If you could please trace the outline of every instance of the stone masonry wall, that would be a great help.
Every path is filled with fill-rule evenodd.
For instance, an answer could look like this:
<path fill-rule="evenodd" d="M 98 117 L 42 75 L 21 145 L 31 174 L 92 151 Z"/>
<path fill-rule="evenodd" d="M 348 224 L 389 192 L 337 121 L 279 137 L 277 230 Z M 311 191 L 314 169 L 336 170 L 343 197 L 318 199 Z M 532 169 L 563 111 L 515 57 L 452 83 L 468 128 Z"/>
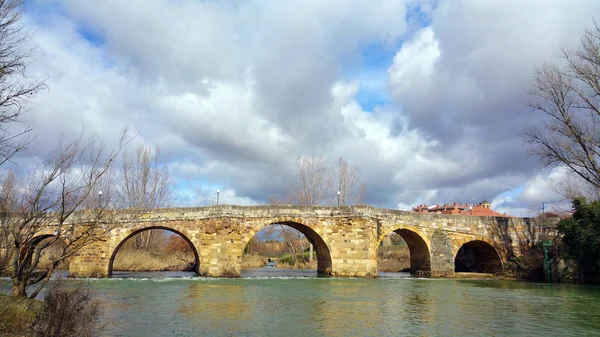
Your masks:
<path fill-rule="evenodd" d="M 454 277 L 454 259 L 462 244 L 475 240 L 483 241 L 495 248 L 504 264 L 509 256 L 519 254 L 519 245 L 533 225 L 531 219 L 516 218 L 473 217 L 454 215 L 439 215 L 379 209 L 371 206 L 314 207 L 302 206 L 242 206 L 220 205 L 209 207 L 162 209 L 142 213 L 115 212 L 109 223 L 115 227 L 108 240 L 90 245 L 72 260 L 70 273 L 74 276 L 107 276 L 117 250 L 127 238 L 146 229 L 159 228 L 171 230 L 183 236 L 195 250 L 199 261 L 197 273 L 207 276 L 225 276 L 234 277 L 240 275 L 242 254 L 247 243 L 261 229 L 275 223 L 287 224 L 303 232 L 314 245 L 319 263 L 319 272 L 339 276 L 377 277 L 377 251 L 380 241 L 390 233 L 395 231 L 403 236 L 411 248 L 411 263 L 419 265 L 418 271 L 436 277 Z M 76 224 L 84 219 L 76 216 L 71 221 Z"/>

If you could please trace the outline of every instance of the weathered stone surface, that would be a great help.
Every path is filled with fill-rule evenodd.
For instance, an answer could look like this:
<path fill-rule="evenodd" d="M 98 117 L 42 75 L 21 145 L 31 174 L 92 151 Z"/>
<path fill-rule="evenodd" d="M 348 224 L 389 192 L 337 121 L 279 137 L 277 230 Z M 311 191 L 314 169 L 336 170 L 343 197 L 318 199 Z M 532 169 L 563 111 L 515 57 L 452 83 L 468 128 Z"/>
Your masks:
<path fill-rule="evenodd" d="M 315 207 L 303 206 L 242 206 L 221 205 L 208 207 L 159 209 L 140 214 L 121 211 L 115 214 L 112 221 L 116 228 L 107 240 L 93 244 L 76 256 L 71 263 L 70 275 L 85 277 L 110 275 L 114 258 L 120 246 L 130 237 L 144 230 L 156 228 L 170 230 L 184 237 L 193 248 L 197 258 L 196 272 L 206 276 L 240 276 L 242 254 L 247 243 L 258 231 L 269 225 L 278 223 L 288 225 L 304 233 L 313 244 L 317 255 L 319 272 L 336 276 L 374 277 L 378 274 L 377 248 L 382 239 L 392 232 L 400 234 L 407 243 L 411 252 L 411 271 L 425 276 L 444 277 L 453 277 L 455 257 L 461 247 L 468 242 L 476 241 L 493 248 L 500 264 L 504 264 L 509 256 L 519 255 L 519 244 L 535 224 L 529 218 L 503 218 L 429 214 L 381 209 L 370 206 Z M 72 223 L 85 222 L 85 216 L 71 218 Z"/>

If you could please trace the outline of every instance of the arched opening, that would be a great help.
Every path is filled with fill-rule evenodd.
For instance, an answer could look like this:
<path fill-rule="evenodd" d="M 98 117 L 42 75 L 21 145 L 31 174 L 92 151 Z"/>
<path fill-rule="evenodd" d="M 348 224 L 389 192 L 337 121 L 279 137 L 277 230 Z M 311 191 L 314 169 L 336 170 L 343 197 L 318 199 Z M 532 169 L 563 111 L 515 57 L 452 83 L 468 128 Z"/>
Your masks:
<path fill-rule="evenodd" d="M 499 255 L 494 247 L 485 241 L 476 240 L 465 243 L 458 251 L 455 258 L 455 272 L 480 273 L 498 273 L 502 271 L 502 263 Z"/>
<path fill-rule="evenodd" d="M 328 246 L 319 235 L 309 227 L 295 222 L 285 222 L 272 224 L 257 232 L 246 244 L 242 258 L 242 275 L 263 275 L 268 272 L 272 275 L 282 276 L 280 274 L 294 270 L 304 270 L 303 276 L 316 275 L 330 275 L 332 265 L 330 252 Z M 256 268 L 268 268 L 261 271 Z"/>
<path fill-rule="evenodd" d="M 42 235 L 32 238 L 29 246 L 24 247 L 20 252 L 21 257 L 20 258 L 23 263 L 30 266 L 35 258 L 37 248 L 41 249 L 37 265 L 35 268 L 38 270 L 51 270 L 53 261 L 58 261 L 58 264 L 53 268 L 54 272 L 63 271 L 69 269 L 70 258 L 66 257 L 67 244 L 63 239 L 54 235 L 49 234 L 47 235 Z"/>
<path fill-rule="evenodd" d="M 409 272 L 415 275 L 425 277 L 429 277 L 431 272 L 430 259 L 430 253 L 427 244 L 419 234 L 407 229 L 397 229 L 381 240 L 378 250 L 378 264 L 380 272 Z"/>
<path fill-rule="evenodd" d="M 39 260 L 38 269 L 49 269 L 52 262 L 52 260 L 62 257 L 65 254 L 67 246 L 64 240 L 60 238 L 57 239 L 55 236 L 50 235 L 42 238 L 35 243 L 35 245 L 42 245 L 49 244 L 49 246 L 43 249 Z M 56 270 L 69 270 L 70 259 L 67 258 L 60 261 L 55 269 Z"/>
<path fill-rule="evenodd" d="M 122 240 L 112 253 L 109 263 L 108 271 L 108 275 L 112 276 L 114 271 L 123 272 L 161 272 L 188 271 L 198 273 L 199 267 L 199 255 L 196 249 L 190 240 L 182 233 L 172 228 L 157 226 L 142 229 L 135 231 Z"/>

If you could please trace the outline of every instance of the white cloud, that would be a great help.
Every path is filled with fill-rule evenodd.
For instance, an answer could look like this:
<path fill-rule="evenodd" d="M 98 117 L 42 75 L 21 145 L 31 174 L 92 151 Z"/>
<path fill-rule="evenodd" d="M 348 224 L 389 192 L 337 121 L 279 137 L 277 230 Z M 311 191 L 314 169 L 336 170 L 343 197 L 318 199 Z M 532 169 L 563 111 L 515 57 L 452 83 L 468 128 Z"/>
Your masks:
<path fill-rule="evenodd" d="M 181 191 L 182 205 L 209 204 L 216 186 L 221 186 L 223 198 L 239 204 L 260 203 L 287 192 L 296 158 L 301 155 L 325 155 L 330 161 L 339 156 L 360 167 L 369 189 L 366 202 L 380 206 L 409 208 L 419 203 L 439 203 L 492 197 L 521 185 L 538 173 L 538 162 L 526 158 L 516 131 L 529 121 L 521 102 L 534 66 L 552 55 L 561 44 L 576 40 L 595 2 L 583 0 L 577 7 L 561 2 L 515 2 L 383 0 L 372 1 L 314 0 L 219 2 L 148 0 L 94 2 L 69 0 L 54 3 L 61 10 L 28 17 L 27 26 L 36 32 L 37 55 L 32 72 L 48 80 L 49 90 L 37 96 L 27 118 L 38 135 L 35 146 L 42 153 L 50 148 L 59 134 L 78 135 L 83 125 L 85 132 L 95 132 L 112 145 L 122 127 L 131 125 L 142 143 L 160 146 Z M 370 44 L 395 45 L 406 39 L 394 57 L 383 89 L 381 81 L 387 70 L 349 71 L 359 77 L 349 79 L 342 63 Z M 384 91 L 381 97 L 391 97 L 396 101 L 367 113 L 354 98 L 363 89 Z M 419 22 L 432 20 L 431 26 L 413 31 Z M 547 193 L 532 189 L 530 198 Z M 407 6 L 413 16 L 406 18 Z"/>
<path fill-rule="evenodd" d="M 388 71 L 389 77 L 389 83 L 394 97 L 401 101 L 405 98 L 425 90 L 434 90 L 436 83 L 436 64 L 440 56 L 440 52 L 437 40 L 431 27 L 425 27 L 414 35 L 410 41 L 404 43 L 394 58 L 393 64 Z M 424 102 L 428 97 L 417 97 Z"/>

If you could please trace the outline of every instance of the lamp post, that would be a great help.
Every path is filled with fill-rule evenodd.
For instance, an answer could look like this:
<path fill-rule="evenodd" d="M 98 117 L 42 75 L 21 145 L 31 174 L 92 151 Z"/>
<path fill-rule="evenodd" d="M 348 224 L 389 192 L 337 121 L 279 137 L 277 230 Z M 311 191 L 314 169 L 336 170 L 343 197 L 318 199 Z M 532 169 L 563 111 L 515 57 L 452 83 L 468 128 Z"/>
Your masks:
<path fill-rule="evenodd" d="M 100 190 L 98 191 L 99 201 L 99 208 L 102 208 L 102 196 L 103 192 Z"/>
<path fill-rule="evenodd" d="M 337 205 L 340 206 L 340 198 L 341 192 L 339 189 L 337 192 Z"/>
<path fill-rule="evenodd" d="M 216 191 L 216 205 L 220 204 L 219 203 L 219 195 L 220 191 L 218 188 Z"/>

